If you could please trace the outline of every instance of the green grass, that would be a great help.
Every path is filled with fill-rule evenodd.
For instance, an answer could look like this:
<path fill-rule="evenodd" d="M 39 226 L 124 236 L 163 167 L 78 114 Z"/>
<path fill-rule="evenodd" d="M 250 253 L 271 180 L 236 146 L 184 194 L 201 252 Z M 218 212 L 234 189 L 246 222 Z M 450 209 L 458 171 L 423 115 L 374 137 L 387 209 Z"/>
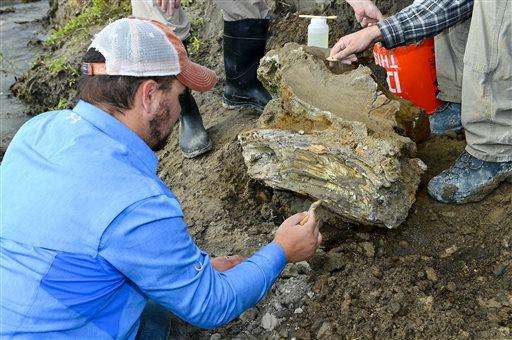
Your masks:
<path fill-rule="evenodd" d="M 58 58 L 51 60 L 47 60 L 48 68 L 52 73 L 66 72 L 68 75 L 73 76 L 77 76 L 79 75 L 79 71 L 77 67 L 75 67 L 67 62 L 62 58 Z"/>
<path fill-rule="evenodd" d="M 88 28 L 94 25 L 103 25 L 118 18 L 126 16 L 131 13 L 131 5 L 129 0 L 119 0 L 117 5 L 115 1 L 102 0 L 92 0 L 84 9 L 81 14 L 69 20 L 64 26 L 57 30 L 52 32 L 46 40 L 44 45 L 51 46 L 59 45 L 65 41 L 74 38 L 86 37 L 89 31 Z"/>
<path fill-rule="evenodd" d="M 189 43 L 188 47 L 189 53 L 192 57 L 198 55 L 202 48 L 207 44 L 199 38 L 199 33 L 202 29 L 205 23 L 205 18 L 199 17 L 191 21 L 191 34 L 188 39 Z M 190 0 L 191 3 L 194 0 Z"/>
<path fill-rule="evenodd" d="M 53 106 L 52 110 L 62 110 L 67 109 L 71 106 L 70 105 L 69 101 L 65 98 L 61 97 L 59 100 L 58 104 L 54 107 Z"/>

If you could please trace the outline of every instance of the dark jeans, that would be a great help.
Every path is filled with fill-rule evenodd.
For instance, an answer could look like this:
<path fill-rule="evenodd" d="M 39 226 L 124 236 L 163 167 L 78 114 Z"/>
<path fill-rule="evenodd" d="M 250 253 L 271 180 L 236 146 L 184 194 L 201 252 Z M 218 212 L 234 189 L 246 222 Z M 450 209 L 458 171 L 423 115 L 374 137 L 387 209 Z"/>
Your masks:
<path fill-rule="evenodd" d="M 171 313 L 161 306 L 152 301 L 148 301 L 142 313 L 139 329 L 136 338 L 138 340 L 167 340 L 171 333 Z"/>
<path fill-rule="evenodd" d="M 147 303 L 141 315 L 141 319 L 139 329 L 135 340 L 157 340 L 178 339 L 176 340 L 195 338 L 200 330 L 186 323 L 177 317 L 160 305 L 150 300 Z"/>

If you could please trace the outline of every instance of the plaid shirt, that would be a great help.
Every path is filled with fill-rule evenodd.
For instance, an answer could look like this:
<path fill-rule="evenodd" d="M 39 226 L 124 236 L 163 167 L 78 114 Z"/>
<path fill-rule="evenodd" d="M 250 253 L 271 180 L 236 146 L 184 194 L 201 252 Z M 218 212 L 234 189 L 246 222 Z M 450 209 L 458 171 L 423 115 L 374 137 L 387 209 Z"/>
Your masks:
<path fill-rule="evenodd" d="M 435 36 L 447 28 L 470 17 L 472 13 L 473 4 L 474 0 L 421 0 L 414 3 L 396 14 L 378 23 L 380 29 L 383 37 L 383 43 L 386 48 L 392 48 L 397 46 L 420 41 L 426 38 Z"/>

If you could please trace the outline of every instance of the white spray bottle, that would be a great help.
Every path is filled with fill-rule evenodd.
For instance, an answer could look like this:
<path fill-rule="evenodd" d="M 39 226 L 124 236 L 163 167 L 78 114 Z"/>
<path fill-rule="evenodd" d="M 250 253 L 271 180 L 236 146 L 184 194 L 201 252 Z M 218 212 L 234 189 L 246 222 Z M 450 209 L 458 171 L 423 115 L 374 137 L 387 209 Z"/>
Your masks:
<path fill-rule="evenodd" d="M 336 16 L 322 16 L 304 15 L 300 15 L 299 17 L 312 19 L 308 28 L 308 46 L 311 46 L 323 48 L 328 48 L 329 34 L 329 27 L 327 23 L 327 19 L 336 19 Z"/>

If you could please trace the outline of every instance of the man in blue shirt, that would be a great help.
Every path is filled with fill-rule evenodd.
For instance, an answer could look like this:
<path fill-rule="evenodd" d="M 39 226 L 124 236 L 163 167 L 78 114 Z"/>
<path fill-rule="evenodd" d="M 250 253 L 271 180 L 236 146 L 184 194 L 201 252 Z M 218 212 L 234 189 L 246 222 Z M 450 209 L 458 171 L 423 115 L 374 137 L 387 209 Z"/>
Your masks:
<path fill-rule="evenodd" d="M 161 305 L 178 317 L 199 327 L 213 328 L 229 322 L 263 298 L 288 262 L 302 261 L 311 257 L 321 242 L 321 235 L 313 213 L 302 213 L 292 216 L 280 226 L 273 241 L 247 259 L 212 259 L 195 245 L 188 232 L 178 200 L 156 175 L 157 159 L 154 152 L 163 146 L 180 114 L 180 96 L 189 89 L 200 91 L 210 90 L 218 80 L 214 72 L 189 61 L 184 46 L 171 30 L 157 22 L 132 18 L 119 20 L 109 25 L 96 35 L 84 59 L 82 70 L 85 76 L 80 89 L 80 100 L 74 109 L 44 113 L 26 123 L 11 142 L 1 165 L 1 305 L 1 336 L 12 338 L 85 338 L 89 339 L 134 338 L 166 338 L 168 332 L 166 318 L 154 314 L 156 304 Z M 146 305 L 152 314 L 146 329 L 139 329 L 141 315 Z M 308 214 L 309 218 L 304 226 L 299 224 Z"/>

